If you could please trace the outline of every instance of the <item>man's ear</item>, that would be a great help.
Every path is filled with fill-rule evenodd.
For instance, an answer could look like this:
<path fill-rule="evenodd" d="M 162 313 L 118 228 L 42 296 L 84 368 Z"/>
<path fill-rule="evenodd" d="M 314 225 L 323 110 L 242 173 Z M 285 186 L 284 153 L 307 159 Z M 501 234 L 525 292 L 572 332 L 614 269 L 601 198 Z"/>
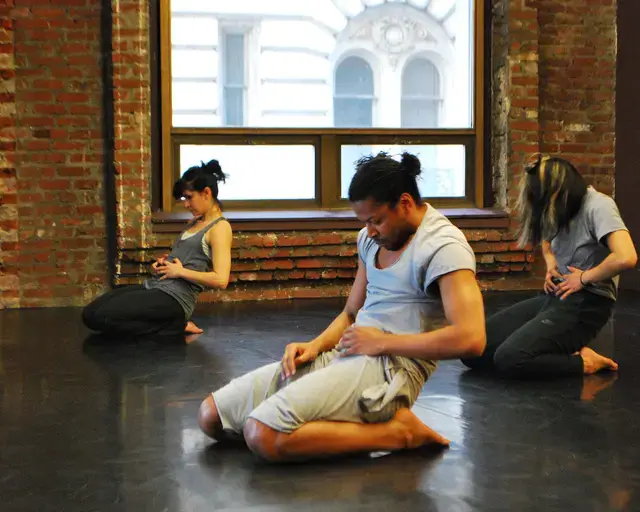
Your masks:
<path fill-rule="evenodd" d="M 401 195 L 399 200 L 399 204 L 402 208 L 404 213 L 409 213 L 410 209 L 415 206 L 415 202 L 412 196 L 406 192 Z"/>

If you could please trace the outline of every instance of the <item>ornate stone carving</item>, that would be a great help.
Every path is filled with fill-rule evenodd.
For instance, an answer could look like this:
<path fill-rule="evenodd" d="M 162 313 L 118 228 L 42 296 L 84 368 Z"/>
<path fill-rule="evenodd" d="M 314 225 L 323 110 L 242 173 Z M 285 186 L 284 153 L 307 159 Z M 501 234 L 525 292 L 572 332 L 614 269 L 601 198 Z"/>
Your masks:
<path fill-rule="evenodd" d="M 356 30 L 348 39 L 355 40 L 364 40 L 373 41 L 376 47 L 387 54 L 390 66 L 395 69 L 400 58 L 414 50 L 420 43 L 429 43 L 434 46 L 437 41 L 422 23 L 407 17 L 384 17 L 372 21 Z"/>

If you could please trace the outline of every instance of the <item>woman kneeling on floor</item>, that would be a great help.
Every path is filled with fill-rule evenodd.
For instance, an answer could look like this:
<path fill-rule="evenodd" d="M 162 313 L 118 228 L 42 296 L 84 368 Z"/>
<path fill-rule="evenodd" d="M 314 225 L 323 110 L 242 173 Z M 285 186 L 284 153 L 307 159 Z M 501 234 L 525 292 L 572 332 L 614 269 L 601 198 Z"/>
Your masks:
<path fill-rule="evenodd" d="M 226 288 L 230 276 L 232 228 L 223 216 L 218 196 L 218 181 L 224 182 L 226 177 L 217 161 L 213 160 L 208 163 L 192 167 L 174 184 L 173 195 L 175 199 L 183 199 L 186 208 L 191 211 L 194 217 L 175 243 L 170 254 L 158 258 L 152 266 L 154 276 L 140 285 L 131 285 L 114 289 L 97 298 L 83 310 L 83 322 L 89 328 L 109 335 L 128 336 L 199 334 L 203 331 L 190 321 L 199 293 L 206 288 Z"/>
<path fill-rule="evenodd" d="M 543 377 L 590 374 L 603 370 L 618 370 L 615 362 L 587 347 L 611 317 L 617 296 L 618 277 L 621 272 L 636 265 L 637 257 L 633 242 L 612 198 L 587 186 L 583 178 L 571 163 L 559 157 L 539 156 L 535 162 L 526 168 L 521 185 L 519 207 L 521 226 L 520 245 L 541 243 L 547 270 L 544 285 L 544 294 L 516 304 L 486 319 L 487 346 L 482 356 L 461 361 L 470 368 L 497 372 L 512 376 Z"/>

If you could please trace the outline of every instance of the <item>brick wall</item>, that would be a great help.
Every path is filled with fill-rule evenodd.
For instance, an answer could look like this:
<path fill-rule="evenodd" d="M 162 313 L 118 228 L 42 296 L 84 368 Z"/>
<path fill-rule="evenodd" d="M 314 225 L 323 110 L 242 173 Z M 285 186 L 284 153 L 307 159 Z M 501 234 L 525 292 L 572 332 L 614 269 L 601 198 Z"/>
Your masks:
<path fill-rule="evenodd" d="M 201 301 L 228 301 L 254 299 L 313 298 L 344 296 L 348 294 L 357 268 L 356 238 L 358 230 L 325 231 L 235 233 L 232 254 L 232 272 L 229 287 L 223 291 L 208 291 L 201 296 Z M 508 229 L 503 230 L 493 229 L 488 230 L 462 229 L 476 254 L 481 285 L 483 289 L 501 290 L 508 289 L 530 289 L 539 286 L 539 279 L 532 271 L 533 256 L 530 249 L 522 250 L 518 248 L 513 236 Z M 122 284 L 137 282 L 155 257 L 168 253 L 174 238 L 165 234 L 156 239 L 155 247 L 145 250 L 139 248 L 123 250 L 122 275 Z"/>
<path fill-rule="evenodd" d="M 99 0 L 4 0 L 2 10 L 2 86 L 1 135 L 3 148 L 0 225 L 1 261 L 0 285 L 1 303 L 10 306 L 36 306 L 82 304 L 103 285 L 105 278 L 103 242 L 104 226 L 101 190 L 102 180 L 101 80 L 99 35 L 100 4 Z"/>
<path fill-rule="evenodd" d="M 4 0 L 0 32 L 0 232 L 0 301 L 10 306 L 84 303 L 106 287 L 102 198 L 101 94 L 99 32 L 99 2 L 95 0 Z M 615 3 L 609 0 L 492 0 L 494 15 L 492 61 L 493 184 L 497 207 L 512 209 L 523 164 L 538 151 L 561 151 L 578 163 L 587 178 L 608 193 L 613 189 L 615 50 Z M 140 280 L 153 256 L 166 250 L 173 238 L 153 231 L 150 206 L 151 177 L 148 0 L 122 0 L 113 3 L 113 44 L 116 189 L 118 224 L 118 271 L 122 283 Z M 339 231 L 235 233 L 232 283 L 227 291 L 204 294 L 205 300 L 331 296 L 347 294 L 356 264 L 354 230 Z M 476 252 L 483 287 L 494 289 L 530 288 L 540 286 L 532 255 L 514 247 L 514 220 L 509 229 L 464 230 Z"/>
<path fill-rule="evenodd" d="M 577 164 L 588 180 L 604 193 L 612 194 L 614 190 L 615 140 L 615 77 L 616 55 L 616 4 L 615 0 L 568 1 L 538 0 L 538 16 L 540 27 L 539 43 L 540 117 L 541 147 L 544 152 L 559 152 Z"/>
<path fill-rule="evenodd" d="M 509 98 L 507 133 L 509 138 L 508 204 L 513 206 L 517 185 L 523 165 L 535 152 L 558 153 L 573 161 L 588 181 L 605 193 L 612 194 L 614 189 L 615 143 L 616 0 L 508 0 L 507 4 L 501 1 L 493 2 L 498 11 L 504 11 L 506 17 L 508 45 L 508 84 L 502 96 Z"/>
<path fill-rule="evenodd" d="M 18 255 L 17 249 L 18 228 L 16 174 L 15 86 L 14 31 L 14 23 L 9 15 L 9 8 L 1 8 L 0 15 L 1 22 L 0 27 L 0 309 L 5 304 L 9 306 L 19 306 L 19 281 L 16 264 Z"/>

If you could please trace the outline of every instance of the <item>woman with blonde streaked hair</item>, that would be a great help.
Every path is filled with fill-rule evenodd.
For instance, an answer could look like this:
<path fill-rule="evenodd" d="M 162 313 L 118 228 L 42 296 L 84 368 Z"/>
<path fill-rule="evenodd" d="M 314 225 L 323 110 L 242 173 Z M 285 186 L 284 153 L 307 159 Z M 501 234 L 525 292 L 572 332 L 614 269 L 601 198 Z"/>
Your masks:
<path fill-rule="evenodd" d="M 539 155 L 526 168 L 521 181 L 518 209 L 521 228 L 519 241 L 521 246 L 541 244 L 546 268 L 543 294 L 516 304 L 487 319 L 487 346 L 482 356 L 463 360 L 464 364 L 473 369 L 493 371 L 511 376 L 536 377 L 564 376 L 589 374 L 604 370 L 617 371 L 618 364 L 587 347 L 611 317 L 617 296 L 618 278 L 622 271 L 633 268 L 638 263 L 635 247 L 613 199 L 589 186 L 571 162 L 559 157 Z"/>

